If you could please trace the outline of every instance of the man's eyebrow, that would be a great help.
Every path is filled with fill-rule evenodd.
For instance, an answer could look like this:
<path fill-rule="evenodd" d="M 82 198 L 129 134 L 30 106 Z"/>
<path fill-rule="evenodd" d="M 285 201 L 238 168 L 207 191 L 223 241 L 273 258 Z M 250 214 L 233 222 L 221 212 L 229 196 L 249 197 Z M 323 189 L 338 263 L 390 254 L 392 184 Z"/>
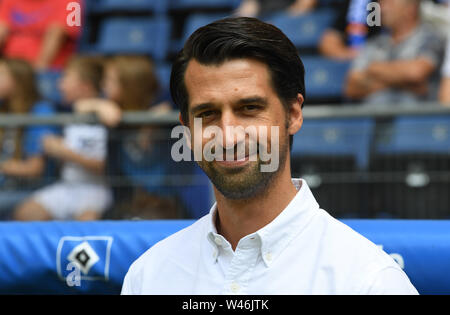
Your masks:
<path fill-rule="evenodd" d="M 191 114 L 194 114 L 203 110 L 212 108 L 215 105 L 212 103 L 207 102 L 209 103 L 203 103 L 193 106 L 190 110 Z"/>
<path fill-rule="evenodd" d="M 267 98 L 262 97 L 258 96 L 254 96 L 250 97 L 241 99 L 236 102 L 237 105 L 245 105 L 252 104 L 267 105 L 268 103 L 268 102 Z"/>
<path fill-rule="evenodd" d="M 238 105 L 259 104 L 264 106 L 268 104 L 268 102 L 267 98 L 262 97 L 258 96 L 250 96 L 252 97 L 248 97 L 240 99 L 235 103 Z M 192 106 L 190 110 L 191 114 L 194 114 L 200 112 L 200 111 L 212 108 L 216 106 L 210 102 L 206 102 L 208 103 L 203 103 L 196 105 Z"/>

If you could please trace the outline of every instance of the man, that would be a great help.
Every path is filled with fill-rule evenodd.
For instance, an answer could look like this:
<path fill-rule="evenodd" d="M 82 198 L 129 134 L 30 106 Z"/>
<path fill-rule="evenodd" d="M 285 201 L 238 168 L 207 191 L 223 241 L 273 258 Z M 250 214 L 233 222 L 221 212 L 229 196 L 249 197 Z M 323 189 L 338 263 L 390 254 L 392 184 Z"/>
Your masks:
<path fill-rule="evenodd" d="M 217 202 L 208 214 L 189 227 L 158 243 L 133 263 L 125 278 L 122 293 L 129 294 L 373 294 L 385 293 L 412 294 L 418 293 L 399 266 L 378 247 L 320 209 L 305 181 L 291 178 L 289 151 L 293 135 L 300 130 L 303 121 L 302 108 L 305 94 L 303 65 L 294 46 L 278 28 L 253 18 L 229 18 L 220 20 L 199 29 L 190 37 L 173 65 L 171 81 L 172 98 L 180 108 L 180 120 L 192 133 L 192 148 L 199 144 L 204 148 L 211 139 L 200 137 L 193 127 L 195 119 L 200 117 L 204 131 L 213 126 L 224 129 L 237 126 L 268 129 L 265 146 L 272 149 L 275 141 L 279 154 L 278 168 L 272 172 L 261 172 L 261 167 L 271 162 L 262 159 L 263 133 L 258 135 L 258 151 L 250 153 L 249 148 L 255 138 L 239 136 L 228 137 L 225 132 L 221 147 L 217 144 L 216 151 L 224 154 L 245 142 L 245 158 L 218 159 L 208 163 L 204 158 L 198 163 L 212 181 Z M 273 137 L 272 127 L 278 127 L 279 137 Z"/>
<path fill-rule="evenodd" d="M 368 14 L 367 7 L 368 0 L 344 0 L 336 9 L 338 14 L 334 23 L 323 33 L 318 47 L 321 54 L 327 58 L 346 61 L 354 60 L 363 46 L 367 39 L 372 38 L 380 32 L 380 27 L 376 25 L 369 26 L 367 23 Z"/>
<path fill-rule="evenodd" d="M 439 82 L 439 69 L 442 62 L 444 51 L 444 42 L 435 30 L 422 24 L 420 16 L 420 0 L 380 0 L 382 26 L 386 28 L 389 32 L 379 35 L 368 41 L 365 47 L 354 61 L 350 72 L 345 90 L 346 95 L 351 98 L 379 106 L 388 106 L 394 104 L 401 106 L 415 106 L 419 103 L 425 101 L 436 100 Z"/>
<path fill-rule="evenodd" d="M 440 102 L 446 105 L 450 105 L 450 36 L 449 38 L 447 48 L 447 52 L 444 65 L 442 69 L 442 81 L 440 89 Z"/>

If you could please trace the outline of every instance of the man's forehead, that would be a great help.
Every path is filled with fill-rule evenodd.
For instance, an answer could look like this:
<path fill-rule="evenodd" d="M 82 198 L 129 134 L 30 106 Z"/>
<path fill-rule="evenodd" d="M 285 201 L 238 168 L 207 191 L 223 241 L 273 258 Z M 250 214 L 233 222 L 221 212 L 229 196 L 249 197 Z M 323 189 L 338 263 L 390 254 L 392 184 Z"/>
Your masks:
<path fill-rule="evenodd" d="M 185 76 L 185 83 L 190 100 L 194 102 L 193 98 L 214 96 L 223 97 L 227 97 L 234 93 L 238 93 L 265 94 L 270 88 L 270 78 L 267 66 L 261 62 L 250 59 L 233 59 L 217 65 L 205 65 L 200 63 L 196 60 L 191 60 L 188 65 Z"/>
<path fill-rule="evenodd" d="M 268 66 L 258 60 L 247 58 L 235 59 L 227 60 L 219 64 L 202 64 L 195 59 L 191 59 L 188 64 L 185 75 L 185 80 L 188 81 L 198 79 L 205 79 L 205 75 L 211 77 L 223 78 L 229 76 L 238 78 L 242 77 L 243 78 L 250 76 L 256 72 L 259 72 L 259 75 L 264 74 L 268 75 Z"/>

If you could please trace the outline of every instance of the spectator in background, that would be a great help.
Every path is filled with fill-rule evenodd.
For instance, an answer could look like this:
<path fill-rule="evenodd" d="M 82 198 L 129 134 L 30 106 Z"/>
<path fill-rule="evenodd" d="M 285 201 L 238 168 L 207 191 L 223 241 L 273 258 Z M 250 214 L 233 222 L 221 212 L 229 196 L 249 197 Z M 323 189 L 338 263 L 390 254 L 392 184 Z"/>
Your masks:
<path fill-rule="evenodd" d="M 48 156 L 63 163 L 62 176 L 60 181 L 52 185 L 43 188 L 34 193 L 29 199 L 19 206 L 15 214 L 15 219 L 24 221 L 59 220 L 98 220 L 111 203 L 111 196 L 110 191 L 105 184 L 104 174 L 107 139 L 107 129 L 100 125 L 72 124 L 64 127 L 64 137 L 47 136 L 43 141 L 44 151 Z M 64 101 L 68 104 L 72 104 L 83 99 L 99 97 L 103 72 L 102 64 L 96 59 L 88 57 L 76 57 L 70 61 L 64 72 L 60 85 L 61 93 Z"/>
<path fill-rule="evenodd" d="M 67 22 L 67 18 L 70 11 L 67 10 L 67 4 L 72 2 L 81 3 L 81 0 L 0 0 L 0 44 L 2 47 L 1 51 L 4 56 L 23 58 L 32 64 L 36 70 L 56 69 L 58 70 L 63 68 L 68 59 L 74 52 L 76 48 L 76 42 L 80 34 L 80 26 L 69 26 Z"/>
<path fill-rule="evenodd" d="M 2 211 L 9 210 L 29 194 L 35 180 L 39 180 L 45 174 L 46 165 L 41 142 L 43 137 L 55 133 L 55 129 L 49 126 L 32 126 L 25 127 L 0 128 L 0 168 L 1 180 L 0 207 Z M 26 61 L 18 59 L 1 59 L 0 64 L 0 114 L 31 114 L 39 116 L 53 115 L 54 111 L 52 104 L 41 100 L 36 86 L 33 69 Z"/>
<path fill-rule="evenodd" d="M 285 11 L 292 15 L 300 15 L 309 11 L 313 10 L 317 4 L 317 0 L 279 0 L 275 1 L 271 0 L 243 0 L 240 5 L 236 10 L 235 14 L 238 16 L 257 17 L 261 17 L 279 11 Z"/>
<path fill-rule="evenodd" d="M 170 159 L 170 131 L 162 128 L 152 127 L 120 126 L 110 130 L 110 141 L 108 159 L 108 174 L 113 179 L 120 179 L 120 183 L 115 182 L 111 183 L 113 187 L 114 201 L 113 218 L 127 218 L 136 217 L 148 219 L 169 219 L 178 218 L 183 210 L 174 196 L 173 186 L 168 184 L 169 174 L 178 175 L 179 166 Z M 154 113 L 165 113 L 173 109 L 171 103 L 165 100 L 161 101 L 158 97 L 159 86 L 152 63 L 147 57 L 131 56 L 117 56 L 106 62 L 104 85 L 104 92 L 106 99 L 94 99 L 78 102 L 77 107 L 78 112 L 96 112 L 105 124 L 111 127 L 117 127 L 123 112 L 140 111 L 150 111 Z"/>
<path fill-rule="evenodd" d="M 380 0 L 382 25 L 388 29 L 389 33 L 379 35 L 369 40 L 353 63 L 347 80 L 345 92 L 348 97 L 369 104 L 375 104 L 379 106 L 396 104 L 410 106 L 414 106 L 423 101 L 436 100 L 439 81 L 439 70 L 442 62 L 444 50 L 444 41 L 435 31 L 422 23 L 420 16 L 420 0 Z"/>
<path fill-rule="evenodd" d="M 440 89 L 440 102 L 446 105 L 450 105 L 450 35 L 449 38 L 447 46 L 446 56 L 444 65 L 442 69 L 442 81 Z"/>
<path fill-rule="evenodd" d="M 376 35 L 380 32 L 380 26 L 369 26 L 367 22 L 368 13 L 367 8 L 368 0 L 346 0 L 341 3 L 337 9 L 338 13 L 336 20 L 332 27 L 325 31 L 319 44 L 320 53 L 328 58 L 340 60 L 353 60 L 356 56 L 366 41 Z"/>

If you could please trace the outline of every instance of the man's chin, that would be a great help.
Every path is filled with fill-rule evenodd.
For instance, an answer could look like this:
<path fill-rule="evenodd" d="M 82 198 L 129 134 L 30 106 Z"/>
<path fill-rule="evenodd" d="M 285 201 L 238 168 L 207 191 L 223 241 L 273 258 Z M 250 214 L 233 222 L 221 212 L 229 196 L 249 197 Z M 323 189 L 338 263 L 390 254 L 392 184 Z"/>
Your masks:
<path fill-rule="evenodd" d="M 213 162 L 206 165 L 201 166 L 216 188 L 222 195 L 228 199 L 236 200 L 243 199 L 249 199 L 259 194 L 268 184 L 273 176 L 271 173 L 262 173 L 260 170 L 260 163 L 256 162 L 248 162 L 241 165 L 232 167 L 228 165 L 224 166 L 221 163 Z"/>

